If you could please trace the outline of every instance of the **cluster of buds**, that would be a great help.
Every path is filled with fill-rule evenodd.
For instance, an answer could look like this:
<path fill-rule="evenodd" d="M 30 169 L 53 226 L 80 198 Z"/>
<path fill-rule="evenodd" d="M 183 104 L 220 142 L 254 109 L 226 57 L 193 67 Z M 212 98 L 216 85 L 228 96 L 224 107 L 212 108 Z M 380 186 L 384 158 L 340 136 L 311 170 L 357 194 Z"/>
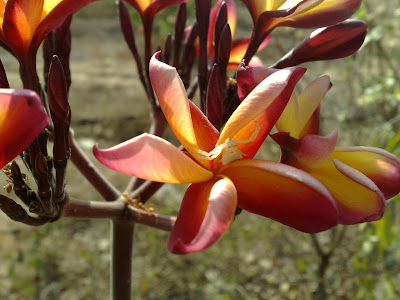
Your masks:
<path fill-rule="evenodd" d="M 9 183 L 6 190 L 11 193 L 11 185 L 16 194 L 35 217 L 27 213 L 25 208 L 5 196 L 1 196 L 1 209 L 11 218 L 30 225 L 40 225 L 57 219 L 61 213 L 61 205 L 65 199 L 65 179 L 67 163 L 70 157 L 69 130 L 71 115 L 67 94 L 70 83 L 69 72 L 70 32 L 71 14 L 92 1 L 0 1 L 2 16 L 0 24 L 0 38 L 2 46 L 15 56 L 20 66 L 20 75 L 25 90 L 1 90 L 1 114 L 3 121 L 1 125 L 1 167 L 6 165 L 5 170 Z M 38 48 L 44 39 L 43 48 L 45 65 L 44 70 L 44 81 L 45 91 L 43 91 L 36 71 L 36 59 Z M 28 182 L 16 161 L 5 165 L 19 154 L 33 181 Z M 0 74 L 2 88 L 10 88 L 2 64 Z M 48 154 L 48 141 L 53 141 L 53 152 Z M 28 185 L 32 183 L 37 186 L 36 191 Z"/>
<path fill-rule="evenodd" d="M 94 148 L 94 155 L 105 166 L 134 177 L 122 197 L 106 184 L 106 180 L 91 169 L 84 174 L 108 201 L 118 202 L 138 208 L 138 202 L 127 203 L 126 199 L 140 199 L 140 208 L 150 215 L 154 212 L 143 209 L 145 201 L 164 183 L 190 183 L 171 233 L 168 248 L 172 253 L 188 253 L 202 250 L 214 244 L 227 229 L 238 212 L 243 209 L 272 219 L 303 232 L 314 233 L 329 229 L 339 224 L 352 224 L 381 219 L 387 200 L 400 192 L 400 159 L 380 149 L 356 147 L 336 148 L 337 132 L 333 131 L 326 136 L 319 136 L 320 103 L 332 85 L 328 76 L 321 76 L 309 84 L 298 97 L 293 90 L 307 69 L 297 66 L 305 62 L 343 58 L 352 54 L 360 48 L 366 35 L 366 24 L 356 20 L 348 20 L 361 4 L 361 0 L 302 0 L 295 1 L 241 0 L 249 11 L 253 22 L 253 29 L 247 38 L 232 40 L 236 24 L 236 7 L 233 0 L 218 0 L 212 8 L 211 0 L 195 0 L 196 20 L 187 27 L 187 0 L 117 0 L 122 33 L 135 60 L 139 77 L 153 110 L 151 131 L 109 149 Z M 13 162 L 5 171 L 14 186 L 16 194 L 36 217 L 29 216 L 23 207 L 7 197 L 1 195 L 0 208 L 13 219 L 34 225 L 52 221 L 63 215 L 63 210 L 78 216 L 83 206 L 70 201 L 65 190 L 66 167 L 72 151 L 72 159 L 77 148 L 70 134 L 71 113 L 68 101 L 68 91 L 71 84 L 69 65 L 71 14 L 94 0 L 29 1 L 16 0 L 0 1 L 2 12 L 0 38 L 2 44 L 19 60 L 21 77 L 25 88 L 35 91 L 2 91 L 0 134 L 1 141 L 0 158 L 3 167 L 19 153 L 37 185 L 37 193 L 29 188 L 17 164 Z M 255 54 L 269 45 L 272 31 L 281 26 L 318 29 L 270 67 L 265 67 Z M 174 30 L 156 50 L 152 44 L 153 23 L 158 12 L 171 5 L 179 5 Z M 279 131 L 271 137 L 283 149 L 280 162 L 254 159 L 255 155 L 274 127 Z M 144 50 L 139 50 L 126 2 L 140 14 L 144 31 Z M 44 39 L 45 93 L 41 88 L 36 69 L 36 52 Z M 167 122 L 183 147 L 178 148 L 162 138 Z M 0 69 L 0 84 L 8 89 L 5 71 Z M 46 152 L 49 138 L 53 143 L 52 155 Z M 9 135 L 10 129 L 19 128 L 17 138 Z M 156 214 L 148 223 L 158 224 Z M 195 106 L 196 92 L 200 105 Z M 101 217 L 108 210 L 101 209 Z"/>

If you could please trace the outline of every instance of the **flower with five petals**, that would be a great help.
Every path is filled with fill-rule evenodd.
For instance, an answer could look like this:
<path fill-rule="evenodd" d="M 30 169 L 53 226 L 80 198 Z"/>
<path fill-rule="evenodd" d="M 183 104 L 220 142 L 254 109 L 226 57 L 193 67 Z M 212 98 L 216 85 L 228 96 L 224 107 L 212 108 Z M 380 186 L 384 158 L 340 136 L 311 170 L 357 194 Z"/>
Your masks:
<path fill-rule="evenodd" d="M 267 217 L 304 232 L 319 232 L 335 226 L 337 222 L 337 209 L 334 199 L 323 185 L 313 177 L 296 168 L 276 162 L 253 159 L 255 154 L 284 109 L 296 83 L 305 72 L 304 68 L 290 68 L 278 71 L 263 81 L 246 97 L 227 122 L 222 132 L 218 133 L 201 111 L 187 98 L 185 89 L 175 69 L 159 61 L 156 54 L 150 61 L 150 78 L 163 112 L 175 135 L 188 152 L 183 152 L 162 138 L 146 134 L 141 135 L 109 149 L 94 148 L 94 154 L 101 163 L 117 171 L 144 179 L 170 183 L 191 183 L 186 192 L 175 224 L 170 236 L 168 248 L 172 253 L 185 253 L 199 251 L 210 246 L 224 233 L 234 217 L 237 207 Z"/>

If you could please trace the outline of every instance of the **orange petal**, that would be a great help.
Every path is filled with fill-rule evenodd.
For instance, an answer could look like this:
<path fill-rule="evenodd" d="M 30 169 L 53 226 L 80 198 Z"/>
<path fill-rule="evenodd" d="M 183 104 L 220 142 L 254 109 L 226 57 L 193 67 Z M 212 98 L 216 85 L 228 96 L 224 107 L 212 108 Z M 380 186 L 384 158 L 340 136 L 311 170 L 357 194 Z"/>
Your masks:
<path fill-rule="evenodd" d="M 165 8 L 171 6 L 180 4 L 189 1 L 187 0 L 169 0 L 167 1 L 163 0 L 123 0 L 130 4 L 136 9 L 137 9 L 140 14 L 142 17 L 146 15 L 145 19 L 146 18 L 148 18 L 152 19 L 156 13 Z"/>
<path fill-rule="evenodd" d="M 176 254 L 181 254 L 199 251 L 209 247 L 218 240 L 227 229 L 232 221 L 234 217 L 237 205 L 237 196 L 235 187 L 229 178 L 223 178 L 210 180 L 206 182 L 193 184 L 189 186 L 186 192 L 175 224 L 170 236 L 168 246 L 169 251 Z"/>
<path fill-rule="evenodd" d="M 342 148 L 336 148 L 331 157 L 361 172 L 373 181 L 383 193 L 386 199 L 393 197 L 400 192 L 400 161 L 397 157 L 382 149 L 371 147 L 344 147 Z"/>
<path fill-rule="evenodd" d="M 4 13 L 3 28 L 3 32 L 7 43 L 19 59 L 24 59 L 27 57 L 30 44 L 34 34 L 42 18 L 43 6 L 44 0 L 39 0 L 35 1 L 29 0 L 9 0 L 6 4 Z"/>
<path fill-rule="evenodd" d="M 34 139 L 45 127 L 49 123 L 49 119 L 45 113 L 42 103 L 37 94 L 29 90 L 22 90 L 0 89 L 0 168 L 1 168 L 28 147 L 29 145 Z"/>
<path fill-rule="evenodd" d="M 185 183 L 200 182 L 208 180 L 212 178 L 213 174 L 199 165 L 190 158 L 164 139 L 151 135 L 145 133 L 109 149 L 99 149 L 95 146 L 93 151 L 96 158 L 103 164 L 110 168 L 122 173 L 144 179 L 169 183 Z"/>
<path fill-rule="evenodd" d="M 214 148 L 218 133 L 213 126 L 202 113 L 187 97 L 184 86 L 175 68 L 161 62 L 157 58 L 157 54 L 155 54 L 150 61 L 150 76 L 153 87 L 164 114 L 175 135 L 185 148 L 193 157 L 197 157 L 198 153 L 194 149 L 199 149 L 208 152 Z"/>
<path fill-rule="evenodd" d="M 277 71 L 265 79 L 259 84 L 255 88 L 243 101 L 228 120 L 219 138 L 217 145 L 223 144 L 228 138 L 230 139 L 234 138 L 237 140 L 249 135 L 249 131 L 254 128 L 254 120 L 260 115 L 277 99 L 284 104 L 282 110 L 291 96 L 294 86 L 303 74 L 304 74 L 305 70 L 301 68 L 288 68 L 286 69 Z M 271 127 L 272 128 L 280 114 L 274 113 L 272 122 Z M 244 128 L 249 124 L 250 130 Z"/>
<path fill-rule="evenodd" d="M 6 1 L 4 0 L 0 0 L 0 41 L 1 39 L 4 43 L 5 41 L 5 40 L 2 27 L 3 27 L 4 15 L 4 11 L 6 3 Z"/>
<path fill-rule="evenodd" d="M 83 7 L 97 0 L 45 0 L 44 3 L 42 19 L 36 30 L 34 35 L 32 41 L 29 51 L 31 55 L 35 56 L 38 49 L 46 34 L 57 28 L 62 25 L 68 16 L 76 12 Z"/>
<path fill-rule="evenodd" d="M 383 213 L 385 206 L 385 198 L 376 185 L 366 176 L 354 169 L 336 160 L 334 160 L 322 167 L 306 171 L 311 175 L 320 181 L 330 192 L 336 201 L 339 213 L 339 222 L 342 224 L 351 224 L 380 219 Z"/>
<path fill-rule="evenodd" d="M 287 165 L 269 161 L 253 160 L 240 160 L 229 163 L 220 173 L 230 178 L 234 183 L 238 193 L 238 206 L 253 213 L 267 217 L 301 231 L 310 233 L 323 231 L 337 225 L 337 210 L 334 200 L 326 188 L 318 181 L 307 173 Z"/>
<path fill-rule="evenodd" d="M 152 1 L 150 0 L 124 0 L 131 5 L 142 15 L 144 15 L 145 10 L 149 7 Z"/>
<path fill-rule="evenodd" d="M 150 65 L 150 77 L 154 90 L 164 114 L 175 135 L 181 143 L 186 149 L 197 147 L 197 141 L 191 116 L 189 104 L 184 86 L 175 68 L 163 63 L 157 59 L 158 54 L 156 54 L 151 58 Z"/>
<path fill-rule="evenodd" d="M 302 68 L 297 68 L 291 69 L 287 69 L 278 71 L 274 73 L 261 82 L 242 102 L 229 119 L 220 136 L 217 145 L 224 143 L 229 138 L 237 141 L 238 149 L 245 154 L 244 158 L 252 158 L 258 150 L 260 146 L 265 139 L 283 111 L 293 91 L 294 87 L 306 70 Z M 256 131 L 258 126 L 259 132 Z"/>

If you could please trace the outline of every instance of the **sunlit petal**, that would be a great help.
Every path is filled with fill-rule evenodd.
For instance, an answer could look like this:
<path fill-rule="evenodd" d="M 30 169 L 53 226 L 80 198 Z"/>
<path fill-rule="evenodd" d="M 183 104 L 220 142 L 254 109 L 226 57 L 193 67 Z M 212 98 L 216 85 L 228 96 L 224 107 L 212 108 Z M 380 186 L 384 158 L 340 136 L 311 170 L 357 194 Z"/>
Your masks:
<path fill-rule="evenodd" d="M 181 254 L 199 251 L 211 246 L 227 229 L 233 219 L 237 205 L 237 196 L 235 187 L 229 178 L 223 178 L 221 179 L 215 179 L 205 182 L 190 185 L 186 192 L 174 227 L 171 233 L 168 245 L 169 251 L 176 254 Z"/>
<path fill-rule="evenodd" d="M 0 3 L 0 39 L 4 42 L 5 42 L 5 38 L 3 32 L 2 25 L 3 27 L 4 15 L 4 11 L 6 3 L 6 1 L 5 0 L 1 0 Z"/>
<path fill-rule="evenodd" d="M 36 52 L 44 38 L 46 34 L 57 28 L 62 25 L 68 16 L 76 12 L 83 7 L 97 0 L 45 0 L 43 11 L 42 20 L 36 29 L 32 41 L 30 48 L 30 53 L 36 53 Z"/>
<path fill-rule="evenodd" d="M 131 5 L 142 15 L 143 15 L 145 11 L 149 6 L 152 2 L 151 0 L 123 0 L 125 1 Z"/>
<path fill-rule="evenodd" d="M 315 168 L 328 162 L 331 154 L 336 146 L 337 138 L 337 130 L 332 130 L 327 136 L 310 135 L 306 135 L 299 139 L 291 137 L 288 133 L 282 132 L 277 133 L 271 136 L 281 147 L 282 153 L 281 162 L 303 169 Z"/>
<path fill-rule="evenodd" d="M 276 128 L 281 132 L 289 132 L 292 137 L 297 138 L 301 137 L 299 133 L 306 134 L 304 128 L 318 107 L 325 95 L 332 85 L 328 76 L 324 75 L 319 77 L 310 83 L 301 93 L 297 99 L 293 94 L 288 104 L 276 124 Z"/>
<path fill-rule="evenodd" d="M 279 21 L 279 26 L 288 26 L 300 28 L 315 28 L 331 26 L 347 19 L 352 16 L 359 7 L 361 3 L 361 0 L 325 0 L 314 6 L 308 7 L 306 2 L 313 2 L 312 1 L 303 1 L 305 8 L 301 6 L 291 15 L 288 16 Z"/>
<path fill-rule="evenodd" d="M 276 129 L 280 132 L 285 132 L 289 133 L 294 138 L 299 138 L 300 126 L 300 119 L 299 104 L 295 93 L 293 93 L 290 98 L 290 99 L 283 112 L 279 118 L 275 125 Z"/>
<path fill-rule="evenodd" d="M 33 140 L 45 127 L 49 123 L 49 119 L 45 113 L 42 103 L 38 95 L 31 91 L 27 90 L 20 90 L 0 89 L 0 168 L 1 168 L 28 147 Z"/>
<path fill-rule="evenodd" d="M 9 0 L 6 4 L 4 13 L 3 28 L 3 32 L 7 43 L 14 52 L 18 58 L 25 57 L 28 52 L 29 47 L 36 29 L 42 18 L 43 6 L 44 0 L 33 1 L 31 0 Z"/>
<path fill-rule="evenodd" d="M 157 58 L 158 54 L 156 54 L 151 58 L 150 65 L 150 78 L 155 92 L 164 114 L 175 135 L 186 149 L 197 148 L 197 141 L 191 116 L 189 103 L 184 86 L 175 68 L 161 62 Z"/>
<path fill-rule="evenodd" d="M 342 224 L 352 224 L 367 221 L 377 220 L 382 216 L 385 206 L 385 200 L 383 195 L 375 184 L 367 177 L 361 173 L 338 161 L 335 160 L 322 167 L 309 170 L 308 173 L 320 181 L 330 192 L 335 199 L 339 213 L 339 222 Z"/>
<path fill-rule="evenodd" d="M 326 188 L 318 181 L 307 173 L 287 165 L 269 161 L 253 160 L 239 160 L 229 164 L 220 172 L 232 180 L 236 187 L 238 194 L 238 206 L 253 213 L 267 217 L 304 232 L 319 232 L 330 228 L 336 225 L 338 221 L 337 210 L 334 200 Z"/>
<path fill-rule="evenodd" d="M 142 18 L 153 18 L 156 13 L 165 8 L 168 7 L 180 4 L 189 1 L 187 0 L 167 0 L 169 1 L 163 0 L 123 0 L 125 1 L 134 7 L 140 14 Z"/>
<path fill-rule="evenodd" d="M 176 183 L 190 183 L 206 181 L 212 178 L 213 174 L 199 165 L 186 155 L 164 139 L 148 134 L 143 134 L 109 149 L 99 149 L 95 146 L 93 151 L 96 158 L 103 164 L 110 168 L 122 173 L 144 179 L 161 182 Z"/>
<path fill-rule="evenodd" d="M 336 159 L 345 164 L 348 165 L 364 174 L 374 182 L 388 199 L 394 196 L 400 192 L 400 160 L 395 156 L 382 149 L 370 147 L 345 147 L 343 148 L 336 148 L 334 152 L 331 154 L 331 158 Z"/>
<path fill-rule="evenodd" d="M 239 140 L 243 139 L 254 131 L 254 122 L 258 116 L 261 114 L 276 100 L 283 105 L 279 105 L 282 109 L 279 114 L 275 112 L 270 115 L 268 127 L 269 131 L 271 129 L 279 117 L 291 95 L 295 85 L 300 78 L 304 74 L 305 70 L 301 68 L 290 68 L 278 71 L 274 73 L 261 82 L 242 102 L 229 119 L 224 128 L 218 141 L 217 145 L 224 143 L 229 138 Z M 249 129 L 245 127 L 249 125 Z"/>

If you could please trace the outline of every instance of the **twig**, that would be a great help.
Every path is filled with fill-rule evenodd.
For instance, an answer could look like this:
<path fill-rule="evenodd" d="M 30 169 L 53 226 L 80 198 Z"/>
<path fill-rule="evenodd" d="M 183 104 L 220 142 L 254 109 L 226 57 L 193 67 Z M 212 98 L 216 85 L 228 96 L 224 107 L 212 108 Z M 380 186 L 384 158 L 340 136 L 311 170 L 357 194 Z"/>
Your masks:
<path fill-rule="evenodd" d="M 71 152 L 71 160 L 83 175 L 91 184 L 101 195 L 106 201 L 113 201 L 117 199 L 120 195 L 120 193 L 103 175 L 93 164 L 87 156 L 79 146 L 74 138 L 72 130 L 70 132 L 69 137 Z"/>
<path fill-rule="evenodd" d="M 116 220 L 129 224 L 136 223 L 146 225 L 160 230 L 171 231 L 175 221 L 176 217 L 151 213 L 135 207 L 127 205 L 122 199 L 110 202 L 90 201 L 85 201 L 73 198 L 69 198 L 64 205 L 63 209 L 62 216 L 67 218 L 100 219 L 107 219 Z"/>

